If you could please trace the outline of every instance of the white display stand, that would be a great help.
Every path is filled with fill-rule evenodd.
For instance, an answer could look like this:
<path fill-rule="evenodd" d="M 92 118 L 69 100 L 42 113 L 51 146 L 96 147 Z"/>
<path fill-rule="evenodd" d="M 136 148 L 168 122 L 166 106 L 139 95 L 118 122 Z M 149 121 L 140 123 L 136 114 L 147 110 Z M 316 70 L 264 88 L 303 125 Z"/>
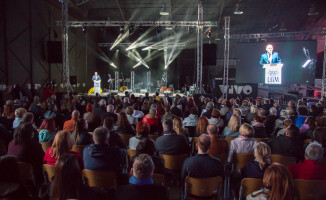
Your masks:
<path fill-rule="evenodd" d="M 263 67 L 265 70 L 265 84 L 282 84 L 282 70 L 283 64 L 279 64 L 275 63 L 276 64 L 264 64 Z"/>
<path fill-rule="evenodd" d="M 99 94 L 100 94 L 101 82 L 101 80 L 96 81 L 95 79 L 94 82 L 94 94 L 98 93 Z"/>

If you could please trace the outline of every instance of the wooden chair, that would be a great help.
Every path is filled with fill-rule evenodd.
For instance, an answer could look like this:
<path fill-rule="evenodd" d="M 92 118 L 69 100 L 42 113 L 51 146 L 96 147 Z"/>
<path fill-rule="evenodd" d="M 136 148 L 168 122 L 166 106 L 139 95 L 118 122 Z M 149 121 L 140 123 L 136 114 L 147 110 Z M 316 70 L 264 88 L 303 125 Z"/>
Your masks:
<path fill-rule="evenodd" d="M 83 150 L 85 146 L 86 145 L 74 145 L 73 144 L 72 149 L 71 151 L 78 152 L 80 155 L 82 160 L 83 158 Z"/>
<path fill-rule="evenodd" d="M 237 137 L 225 137 L 225 139 L 226 139 L 228 143 L 228 147 L 230 147 L 230 144 L 232 140 L 236 138 Z"/>
<path fill-rule="evenodd" d="M 295 164 L 296 160 L 296 157 L 289 157 L 281 155 L 273 154 L 271 154 L 271 161 L 274 163 L 279 163 L 285 166 L 290 166 L 291 164 Z"/>
<path fill-rule="evenodd" d="M 109 190 L 113 188 L 116 188 L 117 184 L 117 177 L 115 172 L 111 171 L 100 171 L 88 170 L 84 169 L 83 171 L 82 169 L 82 176 L 86 178 L 87 180 L 87 182 L 90 187 L 98 187 L 106 189 L 104 190 Z"/>
<path fill-rule="evenodd" d="M 31 164 L 24 162 L 17 162 L 18 164 L 19 171 L 22 183 L 25 185 L 35 185 L 35 180 L 34 176 L 33 167 Z"/>
<path fill-rule="evenodd" d="M 252 138 L 258 142 L 262 142 L 266 143 L 271 139 L 269 138 Z"/>
<path fill-rule="evenodd" d="M 94 132 L 88 132 L 89 134 L 93 136 Z"/>
<path fill-rule="evenodd" d="M 253 154 L 249 154 L 239 153 L 234 155 L 234 160 L 235 168 L 237 169 L 241 169 L 249 162 L 255 159 L 254 155 Z"/>
<path fill-rule="evenodd" d="M 130 149 L 127 150 L 127 155 L 129 159 L 130 164 L 132 159 L 136 154 L 136 150 Z"/>
<path fill-rule="evenodd" d="M 166 186 L 165 185 L 165 176 L 162 174 L 153 174 L 152 178 L 154 183 L 154 185 Z"/>
<path fill-rule="evenodd" d="M 160 154 L 160 156 L 164 161 L 164 167 L 167 169 L 176 171 L 181 170 L 184 160 L 190 155 L 186 154 L 172 155 L 164 154 Z"/>
<path fill-rule="evenodd" d="M 52 146 L 52 143 L 44 142 L 40 142 L 41 145 L 44 152 L 45 154 L 47 150 L 47 149 Z"/>
<path fill-rule="evenodd" d="M 305 146 L 314 140 L 312 139 L 305 139 L 304 142 L 304 146 Z"/>
<path fill-rule="evenodd" d="M 309 180 L 295 179 L 294 182 L 296 188 L 299 194 L 299 199 L 302 200 L 321 200 L 325 199 L 326 195 L 326 189 L 325 191 L 326 185 L 326 180 Z"/>
<path fill-rule="evenodd" d="M 157 135 L 151 134 L 147 135 L 150 136 L 148 137 L 154 141 L 156 141 L 156 139 L 160 136 Z"/>
<path fill-rule="evenodd" d="M 261 179 L 249 178 L 245 178 L 241 181 L 241 185 L 239 193 L 239 199 L 246 199 L 247 196 L 255 191 L 256 191 L 262 188 L 263 186 L 263 180 Z"/>
<path fill-rule="evenodd" d="M 193 137 L 192 142 L 192 154 L 195 154 L 195 151 L 198 151 L 198 147 L 197 146 L 199 138 L 200 137 Z"/>
<path fill-rule="evenodd" d="M 55 166 L 53 165 L 43 164 L 42 168 L 44 173 L 44 176 L 47 182 L 50 183 L 51 183 L 51 180 L 54 175 L 55 170 Z"/>
<path fill-rule="evenodd" d="M 134 136 L 130 135 L 132 134 L 125 134 L 119 133 L 119 135 L 122 139 L 127 147 L 129 146 L 129 139 Z"/>
<path fill-rule="evenodd" d="M 204 178 L 200 178 L 186 177 L 185 182 L 185 188 L 184 199 L 187 199 L 188 196 L 192 196 L 204 198 L 211 197 L 216 195 L 221 194 L 221 187 L 223 180 L 221 176 L 217 176 L 219 177 Z"/>

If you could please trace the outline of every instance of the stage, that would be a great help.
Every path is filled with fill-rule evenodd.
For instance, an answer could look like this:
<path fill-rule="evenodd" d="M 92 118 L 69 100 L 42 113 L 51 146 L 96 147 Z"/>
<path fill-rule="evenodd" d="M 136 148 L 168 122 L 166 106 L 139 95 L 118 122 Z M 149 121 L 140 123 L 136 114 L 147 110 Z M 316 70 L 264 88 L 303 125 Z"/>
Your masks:
<path fill-rule="evenodd" d="M 172 92 L 168 95 L 172 98 L 174 98 L 177 96 L 175 95 L 180 95 L 182 97 L 187 96 L 183 93 Z M 135 95 L 135 97 L 145 96 L 145 93 L 141 93 L 137 92 L 133 93 L 134 92 L 128 92 L 131 94 Z M 111 94 L 110 93 L 110 92 L 103 92 L 99 95 L 102 97 L 106 97 Z M 121 97 L 125 96 L 125 92 L 118 92 L 120 93 L 115 93 L 115 94 L 120 96 Z M 151 97 L 155 95 L 155 93 L 154 92 L 150 92 L 149 95 Z M 162 93 L 159 93 L 160 98 L 161 97 L 163 97 L 166 95 Z M 88 94 L 91 96 L 95 96 L 95 94 Z"/>

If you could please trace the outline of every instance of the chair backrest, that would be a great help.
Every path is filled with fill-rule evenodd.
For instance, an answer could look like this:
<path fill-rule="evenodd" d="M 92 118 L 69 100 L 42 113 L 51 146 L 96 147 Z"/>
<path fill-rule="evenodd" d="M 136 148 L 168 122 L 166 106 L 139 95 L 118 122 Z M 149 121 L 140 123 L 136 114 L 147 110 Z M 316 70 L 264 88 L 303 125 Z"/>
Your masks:
<path fill-rule="evenodd" d="M 95 187 L 104 188 L 105 190 L 109 190 L 113 188 L 116 188 L 117 184 L 117 177 L 115 172 L 111 171 L 100 171 L 88 170 L 84 169 L 83 171 L 82 169 L 82 176 L 86 178 L 87 180 L 88 185 L 91 187 Z"/>
<path fill-rule="evenodd" d="M 250 194 L 262 188 L 263 186 L 263 181 L 262 179 L 250 178 L 244 178 L 241 182 L 240 193 L 240 197 L 244 197 L 244 199 Z"/>
<path fill-rule="evenodd" d="M 52 178 L 54 175 L 55 170 L 55 166 L 53 165 L 43 164 L 42 168 L 43 170 L 46 174 L 46 178 L 49 183 L 50 183 Z"/>
<path fill-rule="evenodd" d="M 165 185 L 165 176 L 162 174 L 153 174 L 152 178 L 154 183 L 154 185 L 166 186 Z"/>
<path fill-rule="evenodd" d="M 254 134 L 254 138 L 265 138 L 267 137 L 266 132 L 266 131 L 265 127 L 257 127 L 255 126 L 253 127 L 255 131 Z"/>
<path fill-rule="evenodd" d="M 147 135 L 150 136 L 148 137 L 154 141 L 160 136 L 152 134 L 151 134 Z"/>
<path fill-rule="evenodd" d="M 258 142 L 262 142 L 266 143 L 271 139 L 269 138 L 252 138 Z"/>
<path fill-rule="evenodd" d="M 129 139 L 134 136 L 130 135 L 132 134 L 127 134 L 119 133 L 119 135 L 122 139 L 127 147 L 128 145 L 129 147 Z"/>
<path fill-rule="evenodd" d="M 160 154 L 160 156 L 164 161 L 164 166 L 166 169 L 173 170 L 181 170 L 184 160 L 190 155 L 186 154 L 172 155 L 164 154 Z"/>
<path fill-rule="evenodd" d="M 296 157 L 291 157 L 275 154 L 271 154 L 271 161 L 274 163 L 279 163 L 285 166 L 290 166 L 291 164 L 295 164 L 296 160 Z"/>
<path fill-rule="evenodd" d="M 89 134 L 93 136 L 94 132 L 88 132 Z"/>
<path fill-rule="evenodd" d="M 232 140 L 236 138 L 237 137 L 225 137 L 225 139 L 226 139 L 228 143 L 228 147 L 230 147 L 230 144 Z"/>
<path fill-rule="evenodd" d="M 83 157 L 83 150 L 85 146 L 86 145 L 74 145 L 73 144 L 72 149 L 71 151 L 78 152 L 80 155 L 82 159 Z"/>
<path fill-rule="evenodd" d="M 239 154 L 234 154 L 234 158 L 235 168 L 237 169 L 241 169 L 249 162 L 255 159 L 255 158 L 253 154 L 237 153 Z"/>
<path fill-rule="evenodd" d="M 206 178 L 200 178 L 186 177 L 185 182 L 185 191 L 186 195 L 189 194 L 193 195 L 197 197 L 210 197 L 219 194 L 219 189 L 223 181 L 222 177 L 220 176 L 216 177 Z"/>
<path fill-rule="evenodd" d="M 299 199 L 302 200 L 320 200 L 325 199 L 326 195 L 326 180 L 309 180 L 296 179 L 294 182 L 296 188 L 299 194 Z"/>
<path fill-rule="evenodd" d="M 36 184 L 35 183 L 34 174 L 33 170 L 33 166 L 31 164 L 24 162 L 17 162 L 18 164 L 18 166 L 22 183 L 25 185 L 30 185 L 30 183 Z"/>
<path fill-rule="evenodd" d="M 130 163 L 132 159 L 136 154 L 136 150 L 130 149 L 128 149 L 127 151 L 127 155 L 129 158 Z"/>
<path fill-rule="evenodd" d="M 44 142 L 40 142 L 41 145 L 44 152 L 45 154 L 47 150 L 47 149 L 52 146 L 52 143 Z"/>

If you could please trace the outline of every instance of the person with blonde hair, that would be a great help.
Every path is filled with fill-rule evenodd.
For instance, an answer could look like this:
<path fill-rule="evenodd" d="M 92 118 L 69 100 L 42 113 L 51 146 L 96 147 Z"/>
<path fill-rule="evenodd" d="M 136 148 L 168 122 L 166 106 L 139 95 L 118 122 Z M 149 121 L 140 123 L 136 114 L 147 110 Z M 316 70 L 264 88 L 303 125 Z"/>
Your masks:
<path fill-rule="evenodd" d="M 240 136 L 231 141 L 230 146 L 228 157 L 228 162 L 232 162 L 234 154 L 243 153 L 250 154 L 254 154 L 254 146 L 255 146 L 257 142 L 252 137 L 254 134 L 254 128 L 248 124 L 246 123 L 244 123 L 240 128 L 239 130 Z"/>
<path fill-rule="evenodd" d="M 237 114 L 233 114 L 230 119 L 230 120 L 228 124 L 224 129 L 222 133 L 221 137 L 238 137 L 239 135 L 239 129 L 241 124 L 240 120 L 240 116 Z"/>
<path fill-rule="evenodd" d="M 176 117 L 173 119 L 173 123 L 174 131 L 179 135 L 183 135 L 187 137 L 186 131 L 184 127 L 183 128 L 182 119 L 178 117 Z"/>
<path fill-rule="evenodd" d="M 252 105 L 250 108 L 250 112 L 247 112 L 246 116 L 245 117 L 247 122 L 250 123 L 258 113 L 258 107 L 256 105 Z"/>
<path fill-rule="evenodd" d="M 294 182 L 290 173 L 286 168 L 286 167 L 282 165 L 277 163 L 272 163 L 266 170 L 263 178 L 263 182 L 264 188 L 261 189 L 252 193 L 252 194 L 248 195 L 246 199 L 249 200 L 299 200 L 297 192 L 295 188 Z"/>
<path fill-rule="evenodd" d="M 20 124 L 22 121 L 23 115 L 27 112 L 25 108 L 17 108 L 14 113 L 15 113 L 15 120 L 13 122 L 13 129 L 17 128 Z"/>
<path fill-rule="evenodd" d="M 268 145 L 262 142 L 260 142 L 256 144 L 254 148 L 254 152 L 255 160 L 252 161 L 246 164 L 244 168 L 241 169 L 241 172 L 242 178 L 255 178 L 262 179 L 266 169 L 271 163 L 271 157 L 270 159 L 271 153 L 271 151 Z"/>

